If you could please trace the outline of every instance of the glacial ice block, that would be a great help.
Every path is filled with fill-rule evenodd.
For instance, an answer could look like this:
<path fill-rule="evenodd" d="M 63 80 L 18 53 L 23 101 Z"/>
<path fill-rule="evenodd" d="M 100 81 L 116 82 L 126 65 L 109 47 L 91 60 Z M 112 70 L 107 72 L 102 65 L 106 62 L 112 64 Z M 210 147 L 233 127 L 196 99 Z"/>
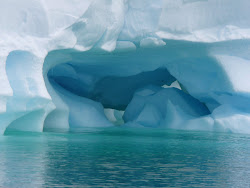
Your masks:
<path fill-rule="evenodd" d="M 171 118 L 167 115 L 173 113 L 173 110 L 178 111 L 183 115 L 177 118 L 184 119 L 188 119 L 195 118 L 203 116 L 210 114 L 210 113 L 206 106 L 196 99 L 187 94 L 180 90 L 175 88 L 159 88 L 151 86 L 138 90 L 135 94 L 131 102 L 125 110 L 124 119 L 127 123 L 131 121 L 143 126 L 152 127 L 159 127 L 161 126 L 166 127 L 170 127 L 169 123 Z"/>
<path fill-rule="evenodd" d="M 249 0 L 145 0 L 87 0 L 83 1 L 79 0 L 36 0 L 10 0 L 1 2 L 0 11 L 0 134 L 4 134 L 6 129 L 13 129 L 23 131 L 42 131 L 46 128 L 67 129 L 74 127 L 81 127 L 112 126 L 123 123 L 122 115 L 125 108 L 124 121 L 151 127 L 167 125 L 168 128 L 245 133 L 250 133 L 250 86 L 248 80 L 250 80 L 250 23 Z M 174 85 L 181 90 L 171 89 Z M 140 90 L 148 85 L 147 89 Z"/>

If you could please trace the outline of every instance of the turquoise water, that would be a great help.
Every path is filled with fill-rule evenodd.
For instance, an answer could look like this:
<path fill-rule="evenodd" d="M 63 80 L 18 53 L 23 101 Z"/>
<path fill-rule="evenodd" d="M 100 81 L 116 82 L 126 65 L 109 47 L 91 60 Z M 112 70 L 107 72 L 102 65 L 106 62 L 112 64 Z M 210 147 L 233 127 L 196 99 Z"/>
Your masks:
<path fill-rule="evenodd" d="M 79 133 L 56 133 L 52 132 L 38 133 L 24 133 L 10 132 L 0 138 L 0 187 L 106 187 L 194 187 L 250 187 L 250 136 L 246 135 L 180 131 L 148 129 L 137 129 L 109 128 L 107 129 L 87 129 L 83 130 Z"/>

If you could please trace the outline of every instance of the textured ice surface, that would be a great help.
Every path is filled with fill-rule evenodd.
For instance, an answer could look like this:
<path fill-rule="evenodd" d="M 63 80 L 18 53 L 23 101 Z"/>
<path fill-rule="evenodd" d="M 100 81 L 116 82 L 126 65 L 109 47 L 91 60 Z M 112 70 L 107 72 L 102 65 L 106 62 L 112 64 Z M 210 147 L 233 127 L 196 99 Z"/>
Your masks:
<path fill-rule="evenodd" d="M 126 109 L 124 116 L 124 120 L 127 122 L 135 122 L 143 126 L 156 127 L 170 127 L 174 125 L 170 124 L 177 120 L 173 118 L 180 118 L 172 115 L 176 112 L 180 113 L 181 119 L 190 119 L 197 118 L 201 116 L 205 116 L 209 114 L 209 111 L 206 106 L 196 99 L 187 94 L 180 90 L 175 88 L 169 88 L 153 87 L 151 86 L 137 91 L 134 96 L 131 102 Z"/>
<path fill-rule="evenodd" d="M 114 124 L 123 124 L 123 118 L 129 126 L 160 126 L 177 129 L 211 130 L 250 133 L 250 53 L 250 15 L 249 10 L 250 2 L 246 0 L 131 0 L 73 0 L 39 0 L 35 1 L 31 0 L 1 0 L 0 11 L 0 134 L 4 133 L 6 129 L 15 129 L 25 131 L 42 131 L 46 128 L 68 129 L 72 127 L 114 126 Z M 150 97 L 150 101 L 144 101 L 146 96 L 137 97 L 138 92 L 143 88 L 149 88 L 143 90 L 146 95 L 155 95 Z M 146 103 L 137 113 L 135 104 Z M 193 114 L 187 109 L 187 105 L 189 109 L 198 110 L 198 114 Z M 162 92 L 162 96 L 156 97 L 157 103 L 151 101 Z M 170 89 L 170 85 L 182 90 Z M 166 95 L 165 91 L 176 91 Z M 181 100 L 175 101 L 181 96 L 185 96 Z M 200 107 L 208 109 L 206 113 Z M 167 89 L 158 89 L 162 86 Z"/>

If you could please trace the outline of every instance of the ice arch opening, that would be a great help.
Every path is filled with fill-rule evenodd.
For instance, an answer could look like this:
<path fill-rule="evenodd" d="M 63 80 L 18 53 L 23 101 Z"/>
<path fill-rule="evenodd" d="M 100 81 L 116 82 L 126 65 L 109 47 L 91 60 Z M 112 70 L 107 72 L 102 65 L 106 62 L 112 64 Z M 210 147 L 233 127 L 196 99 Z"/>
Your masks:
<path fill-rule="evenodd" d="M 88 104 L 92 105 L 90 109 L 94 107 L 100 111 L 98 115 L 93 119 L 102 115 L 102 105 L 104 109 L 104 113 L 110 121 L 116 124 L 123 124 L 123 120 L 122 116 L 126 108 L 132 99 L 135 92 L 139 89 L 149 85 L 154 85 L 158 86 L 169 85 L 177 79 L 170 75 L 166 68 L 159 68 L 155 70 L 146 72 L 142 72 L 135 75 L 121 76 L 119 70 L 110 75 L 104 71 L 98 73 L 99 65 L 91 67 L 92 71 L 89 71 L 89 65 L 81 65 L 75 66 L 74 63 L 65 63 L 67 64 L 62 64 L 55 67 L 48 72 L 49 81 L 57 91 L 59 91 L 60 95 L 69 106 L 71 106 L 71 113 L 73 108 L 76 108 L 75 113 L 70 115 L 70 123 L 73 126 L 84 124 L 83 119 L 82 109 Z M 82 104 L 71 105 L 74 103 L 74 98 L 82 101 Z M 94 120 L 89 119 L 87 123 L 90 124 Z M 66 99 L 66 95 L 70 97 L 70 99 Z M 79 116 L 74 118 L 73 116 Z"/>
<path fill-rule="evenodd" d="M 135 92 L 139 89 L 144 87 L 148 85 L 158 85 L 156 86 L 171 85 L 176 79 L 171 75 L 170 75 L 166 68 L 163 67 L 158 69 L 146 72 L 142 72 L 135 75 L 119 76 L 119 71 L 113 75 L 103 74 L 103 72 L 98 74 L 99 67 L 97 66 L 92 67 L 92 72 L 88 71 L 88 65 L 86 66 L 83 65 L 79 67 L 76 66 L 72 63 L 65 63 L 67 64 L 62 64 L 55 67 L 49 71 L 48 76 L 51 83 L 57 84 L 62 88 L 75 95 L 93 100 L 102 104 L 104 108 L 109 108 L 124 111 L 131 100 Z"/>
<path fill-rule="evenodd" d="M 124 111 L 131 100 L 136 90 L 147 85 L 159 85 L 157 86 L 169 85 L 176 80 L 167 70 L 166 67 L 159 65 L 148 67 L 144 70 L 137 64 L 132 64 L 131 60 L 128 59 L 122 62 L 118 58 L 122 55 L 126 58 L 126 54 L 121 53 L 115 54 L 107 54 L 109 53 L 100 54 L 100 52 L 86 52 L 66 51 L 51 52 L 54 53 L 52 58 L 56 57 L 59 52 L 70 56 L 69 60 L 55 64 L 55 66 L 49 68 L 46 75 L 47 83 L 52 99 L 55 98 L 59 100 L 56 107 L 60 106 L 60 111 L 69 114 L 69 125 L 65 125 L 65 127 L 70 126 L 74 127 L 91 126 L 111 126 L 112 124 L 107 119 L 107 118 L 117 124 L 123 123 L 122 118 L 123 111 Z M 55 120 L 56 115 L 52 113 L 47 119 L 47 123 Z M 47 62 L 51 60 L 50 57 Z M 63 116 L 67 118 L 67 115 Z"/>
<path fill-rule="evenodd" d="M 92 127 L 105 126 L 113 126 L 112 122 L 116 124 L 123 124 L 123 112 L 131 101 L 135 93 L 140 89 L 149 85 L 156 86 L 169 86 L 177 79 L 168 71 L 174 68 L 172 64 L 177 60 L 181 60 L 181 56 L 186 56 L 187 51 L 182 47 L 178 53 L 172 47 L 162 47 L 160 48 L 140 48 L 136 50 L 130 51 L 117 50 L 111 53 L 97 50 L 94 49 L 86 52 L 81 52 L 69 49 L 50 52 L 45 60 L 44 67 L 44 75 L 46 84 L 49 92 L 55 104 L 56 108 L 48 117 L 45 122 L 45 127 L 55 127 L 57 123 L 60 128 L 77 127 L 88 126 Z M 210 113 L 204 104 L 205 113 L 202 115 L 206 115 Z M 213 105 L 218 105 L 211 98 Z M 199 101 L 197 102 L 203 105 L 204 101 Z M 197 45 L 198 50 L 203 45 Z M 181 67 L 186 66 L 179 62 Z M 180 85 L 185 89 L 186 85 Z M 184 80 L 186 78 L 179 77 Z"/>

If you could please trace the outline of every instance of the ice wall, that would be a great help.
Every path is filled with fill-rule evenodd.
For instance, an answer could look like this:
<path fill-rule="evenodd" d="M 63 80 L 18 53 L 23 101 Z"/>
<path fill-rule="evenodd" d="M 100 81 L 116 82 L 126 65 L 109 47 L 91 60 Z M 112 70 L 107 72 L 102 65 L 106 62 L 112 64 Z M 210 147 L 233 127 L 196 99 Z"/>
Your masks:
<path fill-rule="evenodd" d="M 136 121 L 145 116 L 152 127 L 159 125 L 170 128 L 250 133 L 250 73 L 250 14 L 248 8 L 250 4 L 249 0 L 145 0 L 89 0 L 83 1 L 73 0 L 21 0 L 0 0 L 1 4 L 0 9 L 0 134 L 4 133 L 6 129 L 12 129 L 24 131 L 42 131 L 46 128 L 68 129 L 72 127 L 85 127 L 114 126 L 113 123 L 125 121 L 127 126 L 148 126 L 144 121 Z M 145 107 L 140 109 L 140 113 L 133 108 L 133 103 L 142 101 L 144 97 L 138 97 L 136 93 L 143 88 L 157 87 L 170 85 L 177 80 L 180 85 L 179 95 L 186 95 L 199 102 L 199 106 L 205 105 L 209 113 L 191 116 L 187 110 L 183 110 L 184 103 L 177 104 L 161 96 L 156 98 L 161 103 L 144 102 Z M 161 111 L 159 116 L 155 111 L 161 109 L 160 105 L 165 104 L 166 109 Z M 157 90 L 150 94 L 152 98 L 162 92 Z M 138 117 L 128 117 L 128 113 L 133 114 L 137 113 Z M 197 108 L 197 104 L 189 108 Z M 164 89 L 167 93 L 172 90 Z M 123 110 L 125 113 L 122 119 Z"/>

